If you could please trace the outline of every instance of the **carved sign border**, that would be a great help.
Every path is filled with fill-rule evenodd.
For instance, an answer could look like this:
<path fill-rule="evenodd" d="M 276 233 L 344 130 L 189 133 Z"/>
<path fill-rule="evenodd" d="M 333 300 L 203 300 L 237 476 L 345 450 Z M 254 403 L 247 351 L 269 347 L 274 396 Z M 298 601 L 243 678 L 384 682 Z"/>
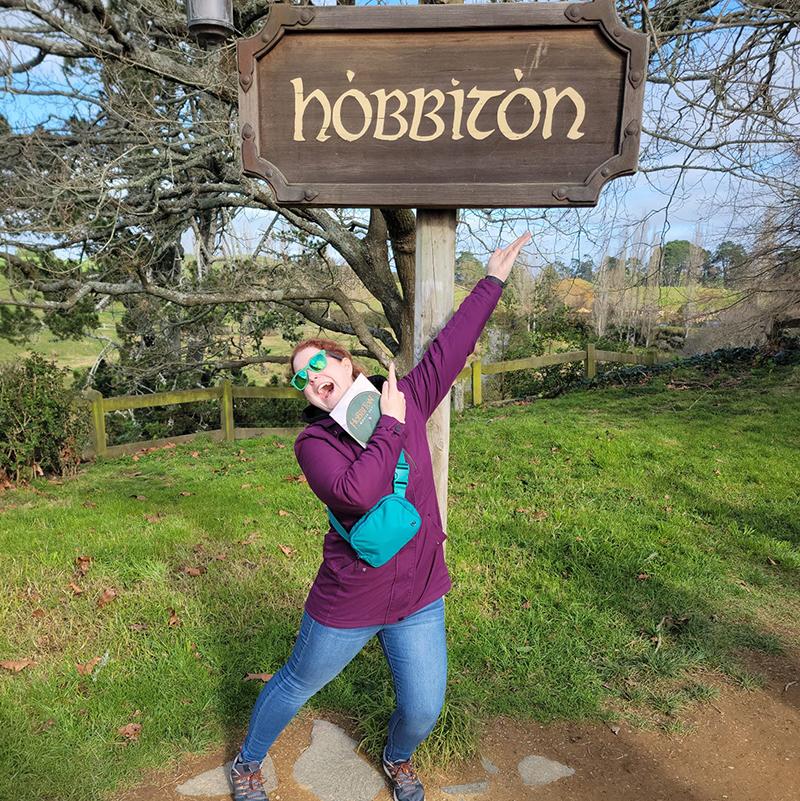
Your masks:
<path fill-rule="evenodd" d="M 596 206 L 602 186 L 613 178 L 634 173 L 637 168 L 648 49 L 648 36 L 629 29 L 618 17 L 612 0 L 594 0 L 583 3 L 536 3 L 492 5 L 437 5 L 394 7 L 321 7 L 273 5 L 262 32 L 237 42 L 242 163 L 245 174 L 267 180 L 281 205 L 416 207 L 420 208 Z M 507 183 L 323 184 L 305 185 L 288 182 L 278 167 L 260 156 L 256 62 L 276 46 L 288 29 L 324 31 L 402 31 L 482 29 L 500 27 L 564 27 L 565 22 L 576 26 L 596 28 L 610 44 L 626 57 L 626 79 L 623 93 L 622 120 L 616 154 L 597 167 L 583 183 Z"/>

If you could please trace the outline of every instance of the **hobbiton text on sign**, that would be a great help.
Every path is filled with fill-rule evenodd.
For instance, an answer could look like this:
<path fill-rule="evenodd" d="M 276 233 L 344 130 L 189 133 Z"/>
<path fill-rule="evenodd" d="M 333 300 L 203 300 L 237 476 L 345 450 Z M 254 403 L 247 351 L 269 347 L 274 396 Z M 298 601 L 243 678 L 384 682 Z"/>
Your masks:
<path fill-rule="evenodd" d="M 594 205 L 605 181 L 636 171 L 647 55 L 647 38 L 623 26 L 609 0 L 588 3 L 391 7 L 321 7 L 273 6 L 263 32 L 238 43 L 243 171 L 267 179 L 281 204 L 330 206 L 511 207 Z"/>

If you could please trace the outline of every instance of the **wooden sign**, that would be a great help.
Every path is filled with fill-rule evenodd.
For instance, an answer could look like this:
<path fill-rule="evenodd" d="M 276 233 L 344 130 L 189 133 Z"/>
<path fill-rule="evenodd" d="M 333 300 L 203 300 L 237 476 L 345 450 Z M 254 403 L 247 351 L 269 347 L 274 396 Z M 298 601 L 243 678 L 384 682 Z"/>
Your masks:
<path fill-rule="evenodd" d="M 636 171 L 647 56 L 647 37 L 623 26 L 609 0 L 583 3 L 544 3 L 458 6 L 360 7 L 272 6 L 263 31 L 238 43 L 243 172 L 268 180 L 280 204 L 364 207 L 515 207 L 595 205 L 604 182 Z"/>

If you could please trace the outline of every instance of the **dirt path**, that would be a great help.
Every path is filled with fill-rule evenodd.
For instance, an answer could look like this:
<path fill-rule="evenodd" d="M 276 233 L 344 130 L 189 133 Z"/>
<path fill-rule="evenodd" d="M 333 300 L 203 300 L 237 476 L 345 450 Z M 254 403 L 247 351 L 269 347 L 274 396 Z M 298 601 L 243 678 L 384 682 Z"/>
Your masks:
<path fill-rule="evenodd" d="M 425 773 L 427 801 L 458 801 L 459 796 L 444 793 L 440 787 L 489 780 L 489 790 L 482 795 L 462 796 L 480 801 L 527 801 L 756 801 L 800 801 L 800 650 L 784 657 L 753 656 L 750 667 L 767 678 L 764 688 L 748 692 L 720 683 L 720 695 L 714 702 L 697 706 L 680 719 L 691 730 L 683 735 L 670 735 L 623 726 L 616 735 L 606 725 L 561 723 L 545 726 L 505 719 L 496 719 L 485 729 L 480 751 L 499 768 L 499 773 L 489 777 L 478 759 L 446 774 Z M 310 741 L 312 716 L 305 712 L 284 733 L 271 751 L 281 786 L 270 797 L 271 801 L 319 801 L 312 793 L 293 784 L 292 766 Z M 180 782 L 221 764 L 230 755 L 221 750 L 200 757 L 187 759 L 176 772 L 154 776 L 144 785 L 116 797 L 115 801 L 187 801 L 174 790 Z M 576 774 L 543 787 L 525 787 L 516 772 L 519 761 L 531 753 L 550 758 L 574 768 Z M 378 795 L 375 801 L 390 801 L 389 791 Z M 334 715 L 325 718 L 343 724 Z"/>

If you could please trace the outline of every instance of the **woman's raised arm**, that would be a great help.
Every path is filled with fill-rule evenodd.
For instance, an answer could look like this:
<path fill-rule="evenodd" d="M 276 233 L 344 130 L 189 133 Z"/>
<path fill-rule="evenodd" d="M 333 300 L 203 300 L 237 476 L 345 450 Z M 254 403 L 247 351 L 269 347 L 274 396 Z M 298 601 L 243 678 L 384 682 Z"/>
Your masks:
<path fill-rule="evenodd" d="M 502 287 L 522 247 L 531 237 L 527 232 L 505 248 L 497 249 L 491 256 L 487 265 L 487 277 L 479 281 L 446 325 L 430 344 L 419 364 L 414 367 L 397 385 L 402 391 L 410 393 L 426 419 L 430 416 L 449 391 L 456 377 L 473 351 L 478 339 L 502 292 Z"/>

